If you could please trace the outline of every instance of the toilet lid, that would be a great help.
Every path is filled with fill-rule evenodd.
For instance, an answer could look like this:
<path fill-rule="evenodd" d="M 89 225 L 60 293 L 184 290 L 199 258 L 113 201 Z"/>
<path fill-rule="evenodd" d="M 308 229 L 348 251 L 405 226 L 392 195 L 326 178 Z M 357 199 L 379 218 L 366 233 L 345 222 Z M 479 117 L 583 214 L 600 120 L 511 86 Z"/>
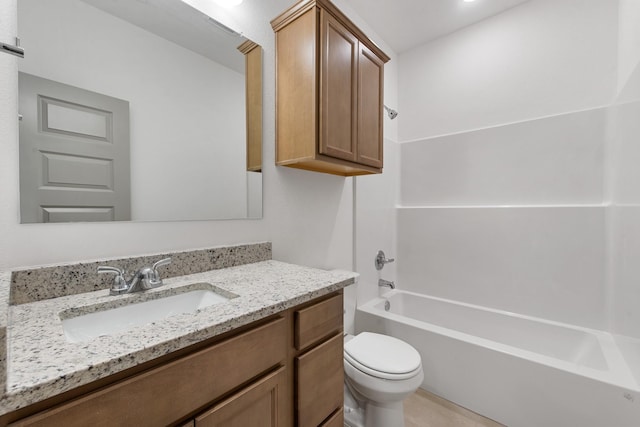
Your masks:
<path fill-rule="evenodd" d="M 361 365 L 369 370 L 380 373 L 387 374 L 405 376 L 404 374 L 412 373 L 421 367 L 421 360 L 420 355 L 415 348 L 403 341 L 389 336 L 367 332 L 363 332 L 358 335 L 344 344 L 345 359 L 357 367 L 357 365 Z"/>

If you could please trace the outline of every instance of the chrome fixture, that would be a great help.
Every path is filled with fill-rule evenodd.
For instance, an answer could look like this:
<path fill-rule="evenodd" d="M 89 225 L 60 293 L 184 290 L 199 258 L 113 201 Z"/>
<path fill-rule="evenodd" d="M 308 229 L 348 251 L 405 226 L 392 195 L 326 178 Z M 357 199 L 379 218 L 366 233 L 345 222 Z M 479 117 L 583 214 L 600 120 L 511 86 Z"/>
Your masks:
<path fill-rule="evenodd" d="M 384 109 L 386 110 L 388 115 L 391 120 L 395 119 L 398 115 L 398 112 L 395 110 L 390 108 L 385 105 L 383 105 Z"/>
<path fill-rule="evenodd" d="M 385 264 L 394 262 L 395 260 L 394 258 L 388 259 L 386 258 L 385 253 L 381 250 L 379 250 L 376 256 L 375 261 L 375 266 L 376 270 L 382 270 Z"/>
<path fill-rule="evenodd" d="M 137 271 L 129 281 L 126 280 L 124 270 L 110 266 L 100 266 L 96 269 L 98 273 L 110 273 L 115 274 L 114 282 L 110 290 L 110 295 L 118 295 L 152 289 L 164 285 L 156 268 L 171 263 L 171 258 L 166 258 L 158 261 L 150 267 L 144 267 Z"/>
<path fill-rule="evenodd" d="M 20 40 L 17 36 L 15 40 L 15 45 L 13 45 L 5 43 L 0 43 L 0 52 L 2 52 L 10 54 L 17 56 L 21 58 L 24 58 L 24 50 L 20 45 Z"/>
<path fill-rule="evenodd" d="M 378 284 L 379 287 L 388 287 L 391 289 L 395 289 L 395 285 L 394 281 L 388 281 L 383 279 L 379 279 Z"/>

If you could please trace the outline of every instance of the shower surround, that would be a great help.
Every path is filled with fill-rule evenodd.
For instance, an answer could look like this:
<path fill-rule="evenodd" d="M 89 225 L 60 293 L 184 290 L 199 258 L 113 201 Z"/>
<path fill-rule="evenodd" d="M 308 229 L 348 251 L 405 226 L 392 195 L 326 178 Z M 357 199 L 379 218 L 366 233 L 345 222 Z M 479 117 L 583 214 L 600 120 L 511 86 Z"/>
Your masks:
<path fill-rule="evenodd" d="M 392 247 L 379 246 L 398 261 L 384 276 L 405 291 L 489 311 L 497 310 L 507 318 L 530 318 L 607 337 L 618 356 L 607 360 L 607 366 L 620 380 L 593 409 L 602 415 L 619 412 L 622 417 L 607 425 L 626 427 L 640 425 L 640 263 L 640 145 L 640 124 L 640 31 L 636 24 L 640 18 L 640 5 L 630 0 L 603 2 L 596 0 L 534 0 L 399 55 L 398 144 L 392 144 L 399 157 L 397 171 L 386 176 L 385 184 L 398 190 L 393 212 L 381 216 L 382 209 L 374 204 L 373 185 L 358 179 L 357 216 L 367 222 L 370 215 L 396 223 L 383 240 Z M 462 378 L 442 373 L 432 391 L 465 406 L 454 390 L 485 385 L 476 381 L 485 371 L 512 392 L 484 389 L 486 398 L 550 391 L 557 383 L 536 384 L 531 374 L 542 371 L 540 378 L 557 372 L 557 367 L 527 362 L 516 352 L 469 350 L 459 338 L 430 336 L 420 355 L 434 370 L 455 368 L 471 374 Z M 576 395 L 601 393 L 603 381 L 583 378 L 581 362 L 573 361 L 561 393 L 544 404 L 522 409 L 520 419 L 491 413 L 497 419 L 509 420 L 509 426 L 527 426 L 526 411 L 549 411 L 564 420 L 584 420 L 574 412 Z M 368 248 L 368 257 L 358 256 L 361 289 L 378 281 L 370 261 L 373 239 L 359 226 L 357 248 Z M 465 362 L 465 351 L 477 353 L 518 366 L 513 372 Z M 426 338 L 413 339 L 398 326 L 403 320 L 388 324 L 384 312 L 374 323 L 419 348 Z M 511 323 L 513 331 L 538 346 L 540 337 L 519 322 Z M 355 328 L 364 329 L 373 324 L 358 314 Z M 369 298 L 360 299 L 362 310 L 372 300 L 371 291 L 358 291 Z M 491 322 L 484 326 L 489 333 L 497 331 Z M 509 386 L 509 378 L 523 380 Z"/>

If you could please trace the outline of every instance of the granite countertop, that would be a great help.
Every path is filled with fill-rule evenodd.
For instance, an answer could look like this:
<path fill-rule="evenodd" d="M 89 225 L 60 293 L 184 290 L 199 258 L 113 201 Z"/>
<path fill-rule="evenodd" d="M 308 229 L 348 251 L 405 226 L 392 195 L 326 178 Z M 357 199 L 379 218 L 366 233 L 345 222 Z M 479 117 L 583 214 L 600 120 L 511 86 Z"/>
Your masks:
<path fill-rule="evenodd" d="M 343 271 L 327 271 L 275 261 L 265 261 L 167 279 L 163 287 L 144 292 L 110 297 L 108 289 L 11 306 L 6 315 L 1 311 L 7 309 L 8 295 L 0 295 L 0 322 L 7 321 L 7 358 L 6 389 L 0 401 L 0 414 L 7 413 L 118 372 L 287 309 L 294 306 L 340 289 L 355 282 L 357 273 Z M 141 298 L 148 298 L 153 294 L 164 294 L 180 293 L 180 288 L 197 283 L 208 283 L 221 290 L 238 296 L 225 302 L 207 307 L 190 314 L 180 314 L 118 334 L 98 337 L 86 342 L 70 343 L 65 338 L 59 313 L 77 310 L 89 312 L 95 304 L 125 305 Z M 0 280 L 9 280 L 4 273 L 0 273 Z"/>

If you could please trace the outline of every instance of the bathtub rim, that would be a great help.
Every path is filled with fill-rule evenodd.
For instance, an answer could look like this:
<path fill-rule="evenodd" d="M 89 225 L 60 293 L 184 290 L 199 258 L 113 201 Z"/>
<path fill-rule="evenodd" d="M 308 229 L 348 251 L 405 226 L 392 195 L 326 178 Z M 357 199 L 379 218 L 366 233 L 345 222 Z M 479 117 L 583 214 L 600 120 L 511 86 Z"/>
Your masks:
<path fill-rule="evenodd" d="M 415 292 L 398 289 L 386 291 L 381 295 L 358 306 L 357 310 L 421 329 L 425 329 L 431 332 L 474 345 L 481 346 L 508 355 L 546 366 L 550 368 L 582 376 L 636 393 L 640 393 L 640 385 L 617 344 L 615 336 L 608 332 L 512 312 Z M 596 338 L 609 369 L 604 371 L 581 365 L 495 341 L 423 321 L 414 319 L 398 314 L 385 311 L 381 308 L 388 299 L 399 294 L 404 294 L 468 308 L 545 324 L 551 326 L 569 329 L 592 335 Z"/>

